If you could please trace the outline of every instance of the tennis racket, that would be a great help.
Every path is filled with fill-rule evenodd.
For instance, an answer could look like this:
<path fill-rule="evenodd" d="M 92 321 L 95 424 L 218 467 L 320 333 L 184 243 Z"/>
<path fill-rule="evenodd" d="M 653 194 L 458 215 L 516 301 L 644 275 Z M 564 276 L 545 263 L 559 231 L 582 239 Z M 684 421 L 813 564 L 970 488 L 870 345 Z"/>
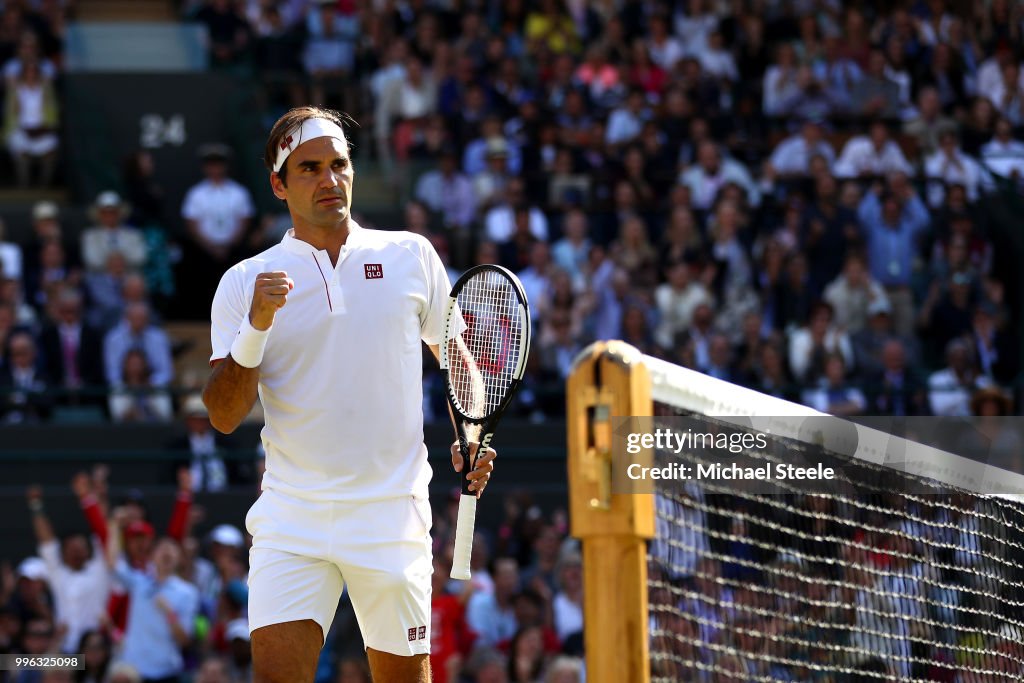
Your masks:
<path fill-rule="evenodd" d="M 477 500 L 475 493 L 470 491 L 466 474 L 471 471 L 470 443 L 479 443 L 477 454 L 485 453 L 491 442 L 496 425 L 521 382 L 526 366 L 531 334 L 529 307 L 521 284 L 513 273 L 497 265 L 478 265 L 465 272 L 453 286 L 447 309 L 444 334 L 440 348 L 440 366 L 446 380 L 446 393 L 456 426 L 459 448 L 462 458 L 461 489 L 451 578 L 469 580 Z"/>

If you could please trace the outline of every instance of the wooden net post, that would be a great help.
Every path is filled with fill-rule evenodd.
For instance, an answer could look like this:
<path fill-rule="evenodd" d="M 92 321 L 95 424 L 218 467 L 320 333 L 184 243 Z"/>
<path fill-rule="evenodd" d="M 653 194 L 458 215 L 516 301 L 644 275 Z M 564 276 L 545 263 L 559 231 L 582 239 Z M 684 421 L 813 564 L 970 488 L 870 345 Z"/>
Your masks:
<path fill-rule="evenodd" d="M 567 422 L 571 533 L 582 541 L 584 577 L 584 631 L 588 682 L 595 683 L 649 683 L 648 610 L 646 540 L 654 537 L 655 525 L 653 494 L 612 494 L 612 417 L 652 416 L 651 382 L 639 351 L 623 342 L 595 342 L 578 357 L 567 383 Z"/>

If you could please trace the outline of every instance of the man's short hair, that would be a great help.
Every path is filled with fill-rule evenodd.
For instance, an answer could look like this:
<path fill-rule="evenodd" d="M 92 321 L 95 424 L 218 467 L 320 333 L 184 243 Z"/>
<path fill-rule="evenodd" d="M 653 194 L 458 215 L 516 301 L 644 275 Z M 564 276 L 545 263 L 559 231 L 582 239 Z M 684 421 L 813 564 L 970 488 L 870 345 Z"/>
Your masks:
<path fill-rule="evenodd" d="M 316 118 L 323 118 L 336 124 L 344 130 L 347 125 L 355 123 L 353 119 L 347 115 L 324 107 L 304 106 L 291 109 L 279 118 L 272 128 L 265 147 L 263 160 L 268 171 L 273 171 L 273 167 L 279 151 L 281 142 L 289 132 L 294 130 L 308 120 Z M 286 182 L 287 168 L 285 164 L 277 173 L 282 182 Z"/>

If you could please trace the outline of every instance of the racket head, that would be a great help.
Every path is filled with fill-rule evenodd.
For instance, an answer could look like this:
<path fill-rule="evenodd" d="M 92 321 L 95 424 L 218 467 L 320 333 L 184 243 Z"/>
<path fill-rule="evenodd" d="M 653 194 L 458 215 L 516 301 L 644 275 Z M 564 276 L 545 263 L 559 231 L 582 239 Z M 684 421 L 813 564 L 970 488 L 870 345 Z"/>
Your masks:
<path fill-rule="evenodd" d="M 532 332 L 529 307 L 522 284 L 510 270 L 491 264 L 483 264 L 468 269 L 453 286 L 449 300 L 440 352 L 440 366 L 445 376 L 448 400 L 456 416 L 466 422 L 480 424 L 501 413 L 513 396 L 525 372 Z"/>

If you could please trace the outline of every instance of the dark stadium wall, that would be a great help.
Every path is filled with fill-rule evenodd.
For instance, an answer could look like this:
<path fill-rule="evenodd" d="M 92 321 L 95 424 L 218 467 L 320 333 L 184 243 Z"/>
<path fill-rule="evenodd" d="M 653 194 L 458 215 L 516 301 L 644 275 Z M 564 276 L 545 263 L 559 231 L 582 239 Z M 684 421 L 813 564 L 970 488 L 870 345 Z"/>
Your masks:
<path fill-rule="evenodd" d="M 122 190 L 121 167 L 123 159 L 134 151 L 146 148 L 153 156 L 159 181 L 166 193 L 164 207 L 165 225 L 173 230 L 179 228 L 181 203 L 186 190 L 201 179 L 198 151 L 200 146 L 213 142 L 227 143 L 234 151 L 231 173 L 234 178 L 252 189 L 257 179 L 265 183 L 261 154 L 264 132 L 257 116 L 245 113 L 258 111 L 251 100 L 254 90 L 225 75 L 210 73 L 191 74 L 67 74 L 64 92 L 67 110 L 75 115 L 66 117 L 66 135 L 69 181 L 76 201 L 87 204 L 101 191 L 109 189 Z"/>
<path fill-rule="evenodd" d="M 5 472 L 0 487 L 0 560 L 7 559 L 14 563 L 36 552 L 29 513 L 25 500 L 25 488 L 33 483 L 43 486 L 47 510 L 58 534 L 88 530 L 69 485 L 73 474 L 100 462 L 110 465 L 110 498 L 113 505 L 135 487 L 144 492 L 151 518 L 158 530 L 165 529 L 175 499 L 173 464 L 181 455 L 164 447 L 182 433 L 177 426 L 65 426 L 58 430 L 43 426 L 4 426 L 0 432 L 0 460 Z M 565 424 L 557 420 L 539 425 L 511 420 L 504 422 L 495 448 L 499 451 L 493 482 L 489 486 L 477 513 L 483 528 L 496 528 L 503 518 L 505 494 L 524 491 L 545 510 L 567 507 L 567 485 L 565 459 Z M 197 495 L 196 500 L 205 510 L 205 520 L 195 531 L 200 536 L 221 522 L 242 527 L 246 512 L 256 496 L 255 486 L 235 488 L 225 493 Z M 434 474 L 430 492 L 435 511 L 441 511 L 446 495 L 458 485 L 457 475 L 452 471 L 447 444 L 452 440 L 452 427 L 448 426 L 429 426 L 424 430 Z M 244 425 L 233 435 L 239 448 L 230 457 L 254 459 L 259 438 L 258 425 Z"/>

